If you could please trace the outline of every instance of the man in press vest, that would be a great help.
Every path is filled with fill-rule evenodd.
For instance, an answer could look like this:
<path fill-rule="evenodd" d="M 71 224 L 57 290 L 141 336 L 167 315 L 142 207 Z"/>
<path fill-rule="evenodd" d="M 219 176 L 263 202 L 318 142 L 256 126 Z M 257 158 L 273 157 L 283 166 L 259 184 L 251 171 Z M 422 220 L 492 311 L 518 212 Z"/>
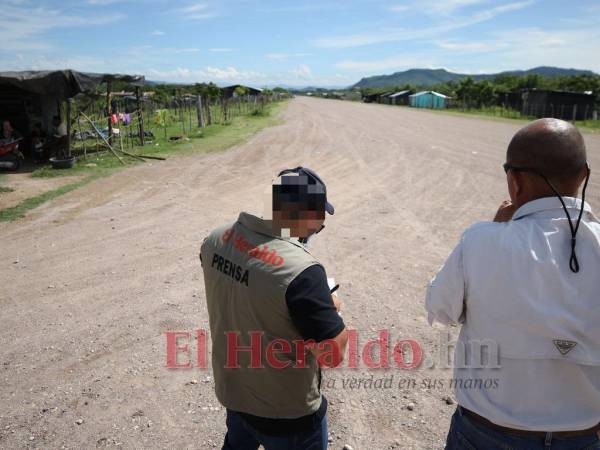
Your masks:
<path fill-rule="evenodd" d="M 600 223 L 584 199 L 590 174 L 583 137 L 573 125 L 557 119 L 539 119 L 522 128 L 509 143 L 504 166 L 511 201 L 502 203 L 494 221 L 475 224 L 467 230 L 441 270 L 429 285 L 426 303 L 430 323 L 437 320 L 443 324 L 463 323 L 455 351 L 454 385 L 459 406 L 453 416 L 446 449 L 528 449 L 600 449 Z M 576 197 L 582 184 L 581 201 Z"/>
<path fill-rule="evenodd" d="M 200 254 L 204 275 L 212 343 L 212 363 L 217 398 L 227 411 L 227 431 L 223 449 L 256 449 L 262 444 L 266 450 L 291 449 L 325 449 L 327 445 L 327 401 L 320 391 L 321 379 L 320 365 L 333 367 L 341 363 L 348 339 L 344 322 L 338 312 L 341 304 L 337 296 L 331 294 L 324 268 L 311 254 L 305 245 L 308 239 L 324 227 L 325 213 L 334 214 L 334 208 L 327 200 L 325 185 L 319 176 L 308 168 L 299 167 L 280 172 L 272 190 L 272 218 L 261 218 L 242 211 L 237 221 L 214 230 L 203 243 Z"/>

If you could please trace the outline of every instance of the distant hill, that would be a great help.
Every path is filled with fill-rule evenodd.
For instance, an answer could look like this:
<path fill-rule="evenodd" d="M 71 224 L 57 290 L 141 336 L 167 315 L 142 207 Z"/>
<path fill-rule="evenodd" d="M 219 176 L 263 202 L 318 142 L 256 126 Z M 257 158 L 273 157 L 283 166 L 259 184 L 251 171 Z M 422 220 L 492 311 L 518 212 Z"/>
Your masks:
<path fill-rule="evenodd" d="M 521 70 L 509 71 L 493 74 L 463 74 L 453 73 L 443 69 L 413 69 L 388 75 L 382 75 L 363 78 L 357 83 L 351 87 L 356 88 L 378 88 L 392 86 L 401 86 L 406 84 L 410 84 L 420 86 L 431 86 L 440 83 L 457 80 L 471 76 L 474 80 L 492 79 L 500 75 L 507 75 L 524 76 L 532 74 L 536 74 L 546 77 L 551 77 L 577 75 L 597 75 L 593 72 L 588 70 L 571 69 L 567 69 L 555 67 L 542 66 L 526 70 Z"/>

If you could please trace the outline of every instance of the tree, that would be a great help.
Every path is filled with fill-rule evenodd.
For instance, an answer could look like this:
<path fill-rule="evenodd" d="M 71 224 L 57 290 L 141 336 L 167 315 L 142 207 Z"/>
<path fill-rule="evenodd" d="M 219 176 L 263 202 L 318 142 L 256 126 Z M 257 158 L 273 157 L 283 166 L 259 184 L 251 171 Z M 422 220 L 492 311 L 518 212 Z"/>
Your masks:
<path fill-rule="evenodd" d="M 237 86 L 234 90 L 234 94 L 238 97 L 242 97 L 246 95 L 247 93 L 247 89 L 243 86 Z"/>

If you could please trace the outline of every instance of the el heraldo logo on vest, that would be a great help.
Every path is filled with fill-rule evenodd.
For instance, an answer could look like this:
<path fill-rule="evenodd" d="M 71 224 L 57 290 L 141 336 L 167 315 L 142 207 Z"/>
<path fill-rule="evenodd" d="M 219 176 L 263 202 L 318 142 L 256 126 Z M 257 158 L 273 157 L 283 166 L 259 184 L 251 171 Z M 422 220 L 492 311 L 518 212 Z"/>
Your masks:
<path fill-rule="evenodd" d="M 256 246 L 241 235 L 232 229 L 227 229 L 220 238 L 225 243 L 231 245 L 240 252 L 265 263 L 273 266 L 278 267 L 284 264 L 284 258 L 278 255 L 275 249 L 269 249 L 268 245 Z M 212 260 L 211 267 L 230 277 L 241 284 L 248 286 L 249 278 L 249 272 L 248 270 L 216 253 L 215 253 Z"/>
<path fill-rule="evenodd" d="M 259 259 L 265 263 L 278 267 L 284 264 L 284 258 L 278 255 L 275 249 L 269 250 L 268 245 L 257 246 L 245 239 L 241 234 L 237 233 L 231 228 L 224 232 L 221 238 L 223 242 L 232 244 L 237 250 L 253 258 Z"/>

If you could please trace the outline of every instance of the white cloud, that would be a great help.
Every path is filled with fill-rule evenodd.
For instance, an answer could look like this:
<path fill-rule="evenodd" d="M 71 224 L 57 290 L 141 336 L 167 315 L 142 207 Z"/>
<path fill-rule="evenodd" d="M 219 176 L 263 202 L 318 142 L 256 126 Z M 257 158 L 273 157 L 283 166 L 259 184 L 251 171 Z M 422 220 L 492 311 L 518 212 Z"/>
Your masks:
<path fill-rule="evenodd" d="M 439 14 L 448 14 L 452 13 L 457 10 L 464 8 L 468 6 L 473 6 L 489 2 L 491 0 L 431 0 L 427 1 L 421 1 L 420 4 L 423 9 L 424 10 Z"/>
<path fill-rule="evenodd" d="M 147 79 L 189 83 L 213 81 L 220 85 L 239 83 L 261 86 L 285 85 L 294 86 L 305 86 L 310 83 L 322 86 L 346 86 L 355 81 L 344 75 L 338 74 L 330 76 L 314 76 L 309 67 L 301 65 L 289 71 L 271 74 L 249 70 L 245 70 L 233 67 L 220 68 L 211 66 L 200 69 L 179 68 L 172 70 L 151 69 L 144 72 Z"/>
<path fill-rule="evenodd" d="M 82 16 L 74 15 L 58 9 L 50 9 L 43 7 L 36 7 L 4 4 L 1 8 L 2 12 L 0 19 L 0 39 L 3 49 L 20 50 L 35 50 L 46 49 L 51 46 L 43 35 L 53 30 L 61 28 L 70 28 L 107 25 L 122 20 L 125 16 L 119 13 L 112 13 L 104 15 Z"/>
<path fill-rule="evenodd" d="M 151 34 L 154 36 L 163 36 L 167 34 L 163 31 L 158 30 L 154 30 Z"/>
<path fill-rule="evenodd" d="M 526 68 L 543 65 L 589 69 L 600 73 L 600 60 L 590 56 L 598 53 L 598 42 L 600 42 L 600 29 L 594 26 L 589 28 L 555 29 L 548 31 L 537 28 L 525 28 L 500 31 L 491 33 L 491 41 L 499 41 L 503 43 L 503 47 L 493 55 L 502 65 L 502 69 L 519 68 Z"/>
<path fill-rule="evenodd" d="M 196 48 L 174 48 L 176 49 L 171 49 L 172 53 L 196 53 L 201 51 L 200 49 Z"/>
<path fill-rule="evenodd" d="M 295 58 L 300 58 L 312 55 L 309 53 L 268 53 L 264 55 L 268 59 L 277 60 L 281 60 L 281 61 L 290 59 Z"/>
<path fill-rule="evenodd" d="M 227 53 L 232 52 L 235 50 L 231 48 L 212 48 L 207 50 L 210 52 L 217 53 Z"/>
<path fill-rule="evenodd" d="M 183 18 L 190 20 L 204 20 L 218 16 L 217 13 L 210 9 L 210 5 L 206 3 L 195 3 L 176 9 L 175 12 L 177 13 Z"/>
<path fill-rule="evenodd" d="M 151 69 L 147 71 L 149 77 L 162 80 L 186 82 L 214 81 L 221 82 L 245 82 L 259 80 L 266 76 L 260 72 L 240 70 L 233 67 L 219 68 L 210 66 L 203 69 L 178 68 L 174 70 L 169 70 Z"/>
<path fill-rule="evenodd" d="M 328 48 L 347 48 L 392 42 L 398 42 L 417 39 L 431 38 L 447 32 L 463 28 L 483 22 L 488 21 L 501 14 L 525 8 L 533 4 L 535 0 L 525 0 L 494 7 L 480 11 L 464 18 L 453 20 L 446 19 L 442 21 L 438 25 L 409 29 L 400 28 L 380 30 L 359 34 L 321 38 L 313 42 L 317 47 Z"/>
<path fill-rule="evenodd" d="M 600 30 L 596 27 L 544 30 L 533 27 L 490 32 L 482 40 L 439 40 L 431 41 L 431 46 L 413 53 L 368 60 L 347 59 L 336 63 L 335 67 L 351 72 L 358 72 L 360 76 L 371 74 L 389 73 L 412 68 L 438 68 L 445 67 L 454 72 L 463 73 L 493 73 L 507 70 L 524 69 L 548 65 L 592 70 L 600 73 L 600 60 L 589 57 L 597 51 L 597 44 L 600 40 Z M 476 55 L 475 59 L 464 55 Z M 457 68 L 457 63 L 463 67 Z"/>
<path fill-rule="evenodd" d="M 300 79 L 304 79 L 308 80 L 313 78 L 312 73 L 312 72 L 309 66 L 303 64 L 299 65 L 290 71 L 290 74 L 294 77 Z"/>
<path fill-rule="evenodd" d="M 87 0 L 87 2 L 89 5 L 100 6 L 104 6 L 116 3 L 120 1 L 121 0 Z"/>
<path fill-rule="evenodd" d="M 185 18 L 192 20 L 204 20 L 216 17 L 218 16 L 216 13 L 210 12 L 211 13 L 193 14 L 188 16 Z"/>
<path fill-rule="evenodd" d="M 396 71 L 403 70 L 415 67 L 432 67 L 433 64 L 431 60 L 422 57 L 412 56 L 398 56 L 396 57 L 391 57 L 374 60 L 346 60 L 336 63 L 335 67 L 346 70 L 364 72 L 373 72 L 387 70 L 392 70 Z"/>
<path fill-rule="evenodd" d="M 442 49 L 452 51 L 458 53 L 477 53 L 494 51 L 506 47 L 506 44 L 499 41 L 445 41 L 436 41 L 435 45 Z"/>
<path fill-rule="evenodd" d="M 197 3 L 195 4 L 191 4 L 187 6 L 178 9 L 178 11 L 182 12 L 183 13 L 196 13 L 207 10 L 209 6 L 205 3 Z"/>
<path fill-rule="evenodd" d="M 389 11 L 394 12 L 403 12 L 407 11 L 411 9 L 411 6 L 403 4 L 399 4 L 401 5 L 393 5 L 388 8 Z"/>
<path fill-rule="evenodd" d="M 27 70 L 61 70 L 67 68 L 81 71 L 96 72 L 102 72 L 106 71 L 113 61 L 101 58 L 88 56 L 71 56 L 57 57 L 35 56 L 27 56 L 19 54 L 16 58 L 12 58 L 3 62 L 3 70 L 12 70 L 16 71 Z"/>

